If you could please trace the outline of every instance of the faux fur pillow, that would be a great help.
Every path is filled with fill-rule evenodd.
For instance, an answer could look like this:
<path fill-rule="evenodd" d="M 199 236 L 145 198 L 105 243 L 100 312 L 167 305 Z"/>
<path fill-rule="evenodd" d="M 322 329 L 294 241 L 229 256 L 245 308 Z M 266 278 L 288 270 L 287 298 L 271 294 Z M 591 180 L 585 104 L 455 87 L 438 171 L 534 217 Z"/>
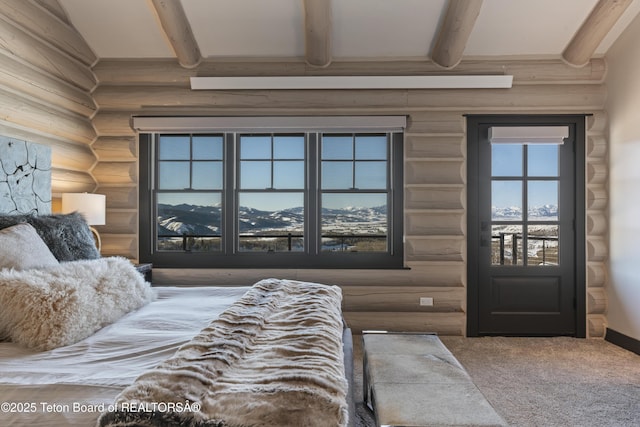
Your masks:
<path fill-rule="evenodd" d="M 116 257 L 86 260 L 62 263 L 55 267 L 22 271 L 8 270 L 0 270 L 0 336 L 7 336 L 9 340 L 36 350 L 49 350 L 77 342 L 91 335 L 103 327 L 114 322 L 126 314 L 145 305 L 155 298 L 155 293 L 142 276 L 127 259 Z"/>
<path fill-rule="evenodd" d="M 0 268 L 13 268 L 19 270 L 42 267 L 55 266 L 59 264 L 57 260 L 32 226 L 27 223 L 22 223 L 0 230 Z"/>
<path fill-rule="evenodd" d="M 26 222 L 32 225 L 58 261 L 71 261 L 83 259 L 95 259 L 100 258 L 100 254 L 96 247 L 94 239 L 88 225 L 80 213 L 76 213 L 71 214 L 35 215 L 6 215 L 0 216 L 0 229 L 20 223 Z"/>

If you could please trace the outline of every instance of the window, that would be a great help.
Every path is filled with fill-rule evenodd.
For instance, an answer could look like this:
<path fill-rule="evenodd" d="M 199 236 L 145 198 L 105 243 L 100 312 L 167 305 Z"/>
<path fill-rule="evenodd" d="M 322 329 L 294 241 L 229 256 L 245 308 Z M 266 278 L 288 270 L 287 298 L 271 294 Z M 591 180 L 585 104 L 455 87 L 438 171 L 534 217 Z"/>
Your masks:
<path fill-rule="evenodd" d="M 402 239 L 402 133 L 373 131 L 338 132 L 302 131 L 256 132 L 223 131 L 218 133 L 140 133 L 140 260 L 162 267 L 398 268 L 403 266 Z"/>

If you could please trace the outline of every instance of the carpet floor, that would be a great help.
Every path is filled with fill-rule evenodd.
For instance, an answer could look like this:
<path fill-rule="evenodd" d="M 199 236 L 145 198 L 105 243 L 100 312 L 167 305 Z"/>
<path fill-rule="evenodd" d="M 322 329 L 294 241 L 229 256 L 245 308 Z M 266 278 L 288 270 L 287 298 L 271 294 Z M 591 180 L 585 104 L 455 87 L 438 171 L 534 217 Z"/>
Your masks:
<path fill-rule="evenodd" d="M 591 340 L 562 337 L 550 338 L 516 338 L 498 337 L 470 338 L 441 336 L 441 340 L 467 370 L 476 385 L 499 414 L 512 426 L 533 427 L 623 427 L 640 426 L 640 356 L 602 340 Z M 362 403 L 362 336 L 354 336 L 356 419 L 356 427 L 375 427 L 374 417 Z"/>

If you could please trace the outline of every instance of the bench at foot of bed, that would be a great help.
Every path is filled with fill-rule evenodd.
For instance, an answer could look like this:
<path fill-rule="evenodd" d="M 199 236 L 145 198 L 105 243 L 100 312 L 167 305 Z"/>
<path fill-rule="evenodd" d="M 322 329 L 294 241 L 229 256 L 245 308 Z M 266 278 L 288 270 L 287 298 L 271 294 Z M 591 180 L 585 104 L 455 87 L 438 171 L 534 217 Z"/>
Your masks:
<path fill-rule="evenodd" d="M 423 427 L 428 426 L 506 426 L 504 420 L 500 417 L 472 381 L 467 372 L 436 335 L 423 334 L 373 333 L 363 332 L 364 379 L 363 377 L 365 403 L 374 411 L 377 426 Z"/>

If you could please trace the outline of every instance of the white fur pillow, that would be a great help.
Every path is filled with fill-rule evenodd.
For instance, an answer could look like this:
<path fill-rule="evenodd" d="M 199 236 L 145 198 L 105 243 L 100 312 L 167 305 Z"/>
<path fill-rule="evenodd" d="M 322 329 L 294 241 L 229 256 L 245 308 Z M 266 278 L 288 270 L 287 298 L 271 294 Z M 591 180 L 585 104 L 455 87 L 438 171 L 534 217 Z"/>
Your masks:
<path fill-rule="evenodd" d="M 66 262 L 53 267 L 20 271 L 5 269 L 0 272 L 0 336 L 7 336 L 9 340 L 36 350 L 49 350 L 77 342 L 91 335 L 103 327 L 114 322 L 126 314 L 145 305 L 155 298 L 155 293 L 149 284 L 128 260 L 118 257 Z"/>
<path fill-rule="evenodd" d="M 0 268 L 14 268 L 19 270 L 58 265 L 58 261 L 38 234 L 34 227 L 27 223 L 20 223 L 0 230 Z"/>

